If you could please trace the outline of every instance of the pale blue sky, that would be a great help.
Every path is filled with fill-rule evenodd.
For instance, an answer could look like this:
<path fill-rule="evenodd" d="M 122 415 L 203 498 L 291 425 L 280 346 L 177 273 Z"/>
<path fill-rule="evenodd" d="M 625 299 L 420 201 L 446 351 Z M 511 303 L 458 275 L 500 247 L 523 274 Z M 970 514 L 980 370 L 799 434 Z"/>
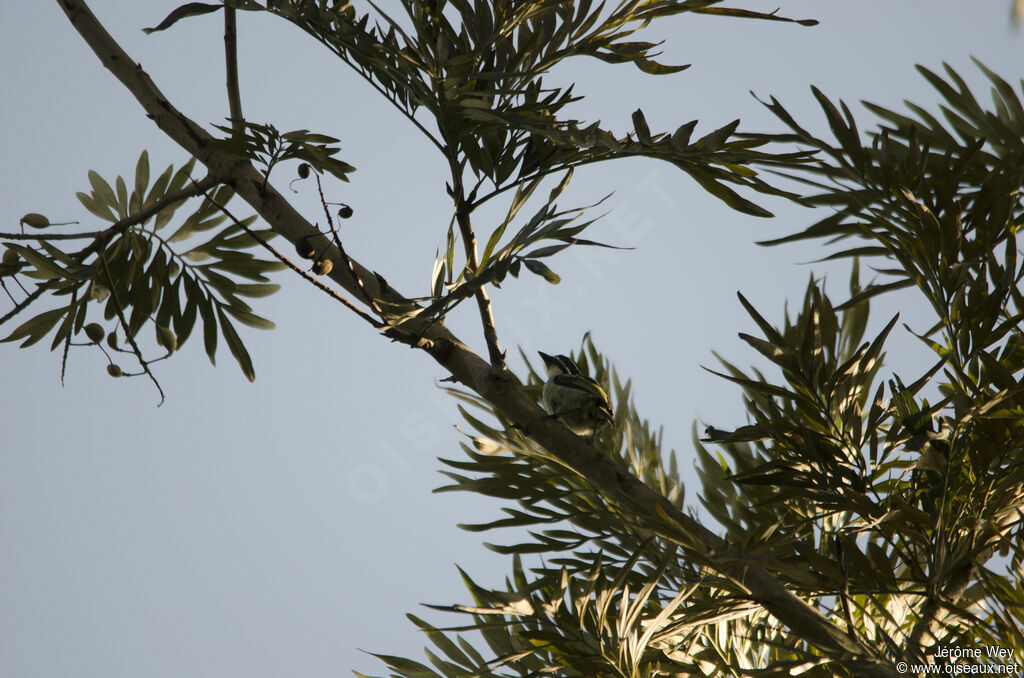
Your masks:
<path fill-rule="evenodd" d="M 275 332 L 245 332 L 258 374 L 255 385 L 245 381 L 225 351 L 213 369 L 195 341 L 158 370 L 169 400 L 162 408 L 148 381 L 109 379 L 99 354 L 73 352 L 65 388 L 59 382 L 59 353 L 0 344 L 0 676 L 208 677 L 339 676 L 353 668 L 379 674 L 383 666 L 357 649 L 419 657 L 424 640 L 402 616 L 409 610 L 443 624 L 459 621 L 422 610 L 417 604 L 466 601 L 454 561 L 484 584 L 500 585 L 508 565 L 454 525 L 497 516 L 499 506 L 472 496 L 430 494 L 442 481 L 436 456 L 459 456 L 456 409 L 434 384 L 444 374 L 426 357 L 381 339 L 350 314 L 293 276 L 281 275 L 284 290 L 257 307 L 279 324 Z M 588 203 L 613 190 L 613 214 L 594 227 L 594 237 L 636 250 L 569 253 L 550 261 L 564 282 L 554 287 L 527 276 L 494 294 L 497 325 L 505 346 L 561 353 L 575 347 L 587 329 L 633 385 L 638 406 L 665 434 L 689 474 L 692 464 L 690 429 L 696 416 L 723 427 L 743 422 L 739 393 L 698 368 L 713 364 L 712 349 L 745 366 L 755 358 L 735 334 L 753 329 L 734 296 L 739 289 L 776 323 L 786 298 L 800 299 L 820 248 L 757 248 L 752 241 L 790 232 L 810 223 L 810 213 L 771 201 L 779 218 L 761 221 L 731 212 L 670 167 L 637 160 L 579 171 L 562 204 Z M 653 131 L 664 131 L 697 117 L 704 132 L 740 117 L 745 131 L 780 128 L 747 92 L 778 96 L 802 123 L 823 129 L 808 88 L 816 84 L 832 97 L 897 107 L 903 98 L 930 105 L 936 97 L 912 66 L 951 64 L 983 93 L 987 89 L 969 58 L 973 54 L 1013 83 L 1021 76 L 1022 38 L 1008 26 L 1009 2 L 915 1 L 782 3 L 784 15 L 822 20 L 817 27 L 681 16 L 650 33 L 665 40 L 665 62 L 694 64 L 682 74 L 655 79 L 629 67 L 579 61 L 554 74 L 589 96 L 573 113 L 624 132 L 632 110 L 641 106 Z M 306 128 L 342 138 L 342 157 L 359 170 L 333 193 L 356 208 L 344 234 L 349 251 L 408 294 L 423 294 L 448 220 L 442 160 L 416 132 L 344 66 L 285 22 L 243 13 L 239 21 L 245 115 L 284 129 Z M 89 218 L 73 196 L 88 186 L 86 172 L 131 174 L 140 151 L 148 148 L 154 169 L 185 160 L 85 46 L 53 1 L 5 0 L 0 7 L 0 148 L 0 231 L 13 231 L 24 212 L 43 212 L 53 221 Z M 179 1 L 94 0 L 93 10 L 173 101 L 197 122 L 221 122 L 225 114 L 219 15 L 193 19 L 148 37 L 138 29 L 158 23 Z M 904 334 L 894 337 L 889 358 L 908 374 L 927 359 Z M 896 309 L 914 324 L 915 299 L 905 296 L 877 309 L 876 328 Z M 471 315 L 453 325 L 477 347 L 482 346 Z M 830 289 L 845 290 L 844 269 L 834 268 Z M 297 201 L 315 219 L 317 206 L 306 194 Z M 856 105 L 862 129 L 872 120 Z"/>

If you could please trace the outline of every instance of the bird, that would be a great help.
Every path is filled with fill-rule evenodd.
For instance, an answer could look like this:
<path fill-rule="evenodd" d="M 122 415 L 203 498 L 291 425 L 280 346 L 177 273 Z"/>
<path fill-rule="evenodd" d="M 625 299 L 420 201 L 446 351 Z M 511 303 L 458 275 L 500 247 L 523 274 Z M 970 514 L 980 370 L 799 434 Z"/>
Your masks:
<path fill-rule="evenodd" d="M 614 409 L 609 397 L 600 384 L 590 377 L 584 374 L 572 359 L 564 355 L 552 356 L 539 351 L 547 370 L 547 378 L 542 391 L 542 401 L 549 414 L 578 435 L 592 439 L 603 428 L 614 421 Z"/>

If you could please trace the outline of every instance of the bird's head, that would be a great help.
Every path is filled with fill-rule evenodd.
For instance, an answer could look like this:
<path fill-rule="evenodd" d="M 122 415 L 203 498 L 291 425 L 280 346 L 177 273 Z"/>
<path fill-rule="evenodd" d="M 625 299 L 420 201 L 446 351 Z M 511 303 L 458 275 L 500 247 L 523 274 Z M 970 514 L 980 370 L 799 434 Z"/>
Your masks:
<path fill-rule="evenodd" d="M 538 352 L 543 360 L 546 368 L 548 378 L 560 375 L 580 375 L 581 371 L 574 361 L 567 356 L 563 355 L 552 356 L 542 352 Z"/>

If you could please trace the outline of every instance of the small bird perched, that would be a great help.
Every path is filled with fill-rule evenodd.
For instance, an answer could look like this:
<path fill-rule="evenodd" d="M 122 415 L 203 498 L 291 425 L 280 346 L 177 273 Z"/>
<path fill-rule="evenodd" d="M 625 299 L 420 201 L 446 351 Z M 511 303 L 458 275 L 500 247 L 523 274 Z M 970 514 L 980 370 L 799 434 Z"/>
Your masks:
<path fill-rule="evenodd" d="M 553 356 L 539 352 L 546 366 L 548 378 L 544 385 L 542 393 L 543 404 L 549 413 L 578 435 L 592 437 L 605 426 L 614 422 L 614 411 L 609 396 L 595 380 L 583 374 L 580 369 L 572 359 L 564 355 Z"/>

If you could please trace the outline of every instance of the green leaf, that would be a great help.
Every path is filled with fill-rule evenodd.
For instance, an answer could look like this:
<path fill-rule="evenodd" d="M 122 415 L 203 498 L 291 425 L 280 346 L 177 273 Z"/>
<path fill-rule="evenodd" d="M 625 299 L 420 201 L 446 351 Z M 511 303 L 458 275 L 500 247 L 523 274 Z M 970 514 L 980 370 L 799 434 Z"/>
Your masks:
<path fill-rule="evenodd" d="M 161 174 L 153 184 L 142 203 L 143 207 L 147 207 L 165 194 L 174 171 L 173 165 L 169 165 Z"/>
<path fill-rule="evenodd" d="M 711 194 L 721 200 L 730 207 L 740 212 L 759 217 L 774 217 L 773 213 L 742 197 L 734 191 L 713 178 L 705 171 L 694 168 L 683 167 L 701 186 Z"/>
<path fill-rule="evenodd" d="M 641 109 L 638 109 L 632 113 L 632 119 L 638 140 L 644 144 L 650 144 L 652 140 L 650 130 Z"/>
<path fill-rule="evenodd" d="M 195 299 L 203 325 L 204 348 L 211 363 L 215 365 L 215 357 L 218 341 L 218 331 L 214 301 L 203 294 L 198 293 L 194 295 L 190 295 L 190 300 Z M 197 293 L 200 289 L 196 286 Z M 181 334 L 179 331 L 179 338 Z"/>
<path fill-rule="evenodd" d="M 402 675 L 411 678 L 442 678 L 442 676 L 423 664 L 397 656 L 378 654 L 373 655 L 385 662 L 394 669 L 402 672 Z"/>
<path fill-rule="evenodd" d="M 122 177 L 118 176 L 115 181 L 117 202 L 117 211 L 119 219 L 124 219 L 128 214 L 129 203 L 126 183 Z"/>
<path fill-rule="evenodd" d="M 728 124 L 711 132 L 695 142 L 695 146 L 702 151 L 708 153 L 712 153 L 720 150 L 727 140 L 735 131 L 738 127 L 741 120 L 737 119 Z"/>
<path fill-rule="evenodd" d="M 561 278 L 543 263 L 534 259 L 524 259 L 523 262 L 527 269 L 536 274 L 542 277 L 548 282 L 552 284 L 558 284 L 561 280 Z"/>
<path fill-rule="evenodd" d="M 190 180 L 192 171 L 196 162 L 196 158 L 192 157 L 187 163 L 180 168 L 173 176 L 168 187 L 169 192 L 177 191 L 183 188 Z M 222 186 L 215 191 L 214 195 L 217 196 L 224 190 L 228 191 L 228 197 L 219 201 L 221 205 L 225 205 L 232 192 L 230 187 Z"/>
<path fill-rule="evenodd" d="M 225 340 L 231 353 L 236 360 L 243 373 L 250 382 L 255 381 L 255 373 L 250 356 L 239 336 L 222 309 L 218 307 L 217 314 L 221 329 L 221 333 Z"/>
<path fill-rule="evenodd" d="M 69 305 L 59 308 L 44 312 L 26 321 L 0 342 L 10 342 L 23 338 L 27 338 L 19 347 L 24 348 L 34 344 L 44 337 L 54 326 L 59 321 L 73 310 L 73 306 Z"/>
<path fill-rule="evenodd" d="M 694 130 L 698 122 L 697 120 L 693 120 L 681 126 L 671 135 L 670 142 L 673 149 L 681 153 L 688 151 L 689 141 Z"/>
<path fill-rule="evenodd" d="M 55 333 L 51 346 L 51 351 L 55 350 L 62 342 L 69 340 L 71 333 L 73 323 L 76 315 L 75 311 L 79 311 L 86 305 L 82 303 L 73 303 L 68 307 L 71 312 L 66 313 L 63 321 Z"/>
<path fill-rule="evenodd" d="M 445 273 L 445 262 L 436 253 L 434 263 L 432 268 L 430 288 L 432 297 L 440 297 L 444 289 Z"/>
<path fill-rule="evenodd" d="M 274 283 L 255 283 L 251 284 L 237 284 L 233 290 L 236 295 L 254 298 L 260 298 L 269 296 L 279 291 L 281 285 Z"/>
<path fill-rule="evenodd" d="M 548 204 L 552 205 L 556 200 L 565 190 L 572 178 L 574 169 L 570 168 L 565 174 L 557 186 L 549 192 Z"/>
<path fill-rule="evenodd" d="M 83 267 L 70 255 L 64 252 L 51 243 L 44 240 L 38 244 L 51 256 L 54 262 L 59 262 L 70 268 L 82 269 Z M 70 276 L 70 271 L 65 271 L 69 278 L 75 277 L 82 280 L 81 276 Z"/>
<path fill-rule="evenodd" d="M 693 10 L 696 12 L 706 14 L 775 21 L 796 23 L 803 26 L 816 26 L 819 22 L 814 19 L 809 19 L 797 20 L 779 16 L 773 12 L 771 13 L 766 13 L 749 10 L 729 8 L 705 7 Z"/>
<path fill-rule="evenodd" d="M 247 326 L 257 329 L 263 329 L 265 330 L 274 329 L 275 324 L 269 320 L 256 315 L 249 311 L 244 310 L 231 305 L 227 305 L 223 307 L 225 311 Z"/>
<path fill-rule="evenodd" d="M 175 9 L 159 24 L 155 27 L 142 29 L 144 33 L 149 34 L 154 32 L 166 30 L 176 23 L 180 20 L 192 16 L 197 16 L 217 11 L 221 9 L 224 5 L 203 3 L 197 2 L 190 2 Z"/>
<path fill-rule="evenodd" d="M 92 196 L 83 192 L 77 192 L 76 196 L 85 208 L 90 212 L 101 219 L 112 223 L 117 221 L 117 218 L 108 206 L 101 201 Z"/>
<path fill-rule="evenodd" d="M 262 245 L 259 241 L 268 242 L 278 235 L 276 231 L 269 229 L 256 230 L 250 229 L 251 233 L 244 231 L 238 235 L 221 240 L 219 244 L 222 248 L 238 250 L 246 249 Z M 256 221 L 257 215 L 253 215 L 239 222 L 245 226 L 249 226 Z M 226 229 L 219 234 L 217 238 L 223 238 L 230 229 Z M 232 223 L 231 229 L 237 228 Z"/>
<path fill-rule="evenodd" d="M 527 253 L 523 256 L 527 258 L 534 258 L 534 259 L 546 257 L 553 255 L 569 247 L 573 243 L 565 243 L 565 244 L 542 247 L 538 248 Z M 586 243 L 577 243 L 581 245 Z"/>
<path fill-rule="evenodd" d="M 50 280 L 55 279 L 62 279 L 70 277 L 69 273 L 50 258 L 32 248 L 13 244 L 8 244 L 7 249 L 18 253 L 21 258 L 34 267 L 35 271 L 27 271 L 26 275 L 38 279 Z"/>
<path fill-rule="evenodd" d="M 473 669 L 477 667 L 452 641 L 448 639 L 444 633 L 420 618 L 411 614 L 407 614 L 407 617 L 427 635 L 427 637 L 453 661 L 468 669 Z"/>
<path fill-rule="evenodd" d="M 633 63 L 643 72 L 654 75 L 663 75 L 677 73 L 689 68 L 691 64 L 673 66 L 662 64 L 650 59 L 643 58 L 633 59 Z"/>
<path fill-rule="evenodd" d="M 508 226 L 515 218 L 518 213 L 532 195 L 543 179 L 542 175 L 533 179 L 527 184 L 520 183 L 517 187 L 515 195 L 511 203 L 507 214 L 501 225 L 490 236 L 480 260 L 481 266 L 487 262 Z M 453 245 L 453 238 L 449 237 L 449 253 Z M 451 266 L 451 256 L 449 256 L 449 271 Z M 567 181 L 563 177 L 563 182 Z"/>
<path fill-rule="evenodd" d="M 88 177 L 93 190 L 93 197 L 101 204 L 111 207 L 117 207 L 118 201 L 116 196 L 113 190 L 107 182 L 95 171 L 89 169 Z"/>
<path fill-rule="evenodd" d="M 145 199 L 148 186 L 150 169 L 149 165 L 148 152 L 143 150 L 137 162 L 135 176 L 135 185 L 134 190 L 137 197 L 141 204 Z"/>

